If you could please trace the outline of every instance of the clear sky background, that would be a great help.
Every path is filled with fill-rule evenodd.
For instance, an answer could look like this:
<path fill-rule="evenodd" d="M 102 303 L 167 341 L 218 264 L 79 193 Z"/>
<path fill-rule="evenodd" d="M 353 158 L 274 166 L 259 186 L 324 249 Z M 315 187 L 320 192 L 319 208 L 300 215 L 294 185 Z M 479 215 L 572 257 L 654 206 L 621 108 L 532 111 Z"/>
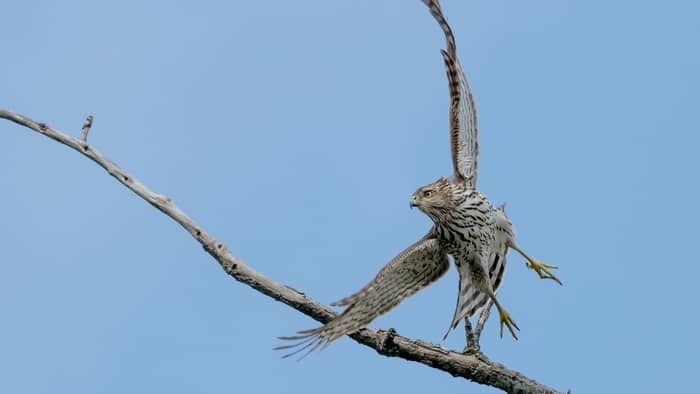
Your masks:
<path fill-rule="evenodd" d="M 143 2 L 15 1 L 3 5 L 0 106 L 27 115 L 77 137 L 86 114 L 96 117 L 89 141 L 154 191 L 165 194 L 253 268 L 326 304 L 352 293 L 370 280 L 384 263 L 427 231 L 430 219 L 408 206 L 409 196 L 419 186 L 451 173 L 448 145 L 447 88 L 440 52 L 445 38 L 421 1 L 348 1 Z M 481 148 L 479 188 L 496 202 L 506 201 L 521 244 L 531 255 L 558 266 L 564 287 L 538 279 L 517 254 L 512 254 L 500 298 L 521 328 L 520 341 L 499 337 L 496 318 L 487 325 L 481 345 L 489 357 L 555 388 L 580 392 L 680 392 L 696 385 L 698 342 L 697 228 L 700 191 L 698 177 L 699 5 L 689 1 L 442 0 L 479 107 Z M 218 393 L 496 392 L 415 363 L 382 357 L 346 338 L 300 362 L 279 359 L 277 336 L 317 326 L 315 321 L 230 279 L 187 233 L 83 157 L 53 141 L 3 120 L 0 130 L 0 393 Z M 453 268 L 444 278 L 371 324 L 375 328 L 395 327 L 400 334 L 456 349 L 465 346 L 461 329 L 440 343 L 456 301 L 457 274 Z"/>

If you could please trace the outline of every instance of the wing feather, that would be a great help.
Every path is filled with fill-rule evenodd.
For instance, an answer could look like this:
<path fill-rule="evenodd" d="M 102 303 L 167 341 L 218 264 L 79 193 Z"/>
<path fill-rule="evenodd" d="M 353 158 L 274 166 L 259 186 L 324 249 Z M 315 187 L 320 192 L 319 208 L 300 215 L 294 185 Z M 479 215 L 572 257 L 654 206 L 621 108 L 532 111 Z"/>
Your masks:
<path fill-rule="evenodd" d="M 475 188 L 476 186 L 479 146 L 478 141 L 478 131 L 476 105 L 469 85 L 457 55 L 455 39 L 450 26 L 443 14 L 438 0 L 422 0 L 429 8 L 432 14 L 444 32 L 446 39 L 446 50 L 441 50 L 445 64 L 451 101 L 450 110 L 450 126 L 451 150 L 454 174 L 454 179 L 463 181 L 469 188 Z"/>
<path fill-rule="evenodd" d="M 382 268 L 372 281 L 356 293 L 333 304 L 347 306 L 346 310 L 329 322 L 322 326 L 311 330 L 300 331 L 298 335 L 279 338 L 286 340 L 298 340 L 298 343 L 279 347 L 275 349 L 287 349 L 298 348 L 293 352 L 283 357 L 287 357 L 308 349 L 304 356 L 317 349 L 325 347 L 333 341 L 342 336 L 356 331 L 364 327 L 377 317 L 387 312 L 415 293 L 441 277 L 449 269 L 449 260 L 444 250 L 439 246 L 439 242 L 434 238 L 429 234 L 403 251 Z"/>

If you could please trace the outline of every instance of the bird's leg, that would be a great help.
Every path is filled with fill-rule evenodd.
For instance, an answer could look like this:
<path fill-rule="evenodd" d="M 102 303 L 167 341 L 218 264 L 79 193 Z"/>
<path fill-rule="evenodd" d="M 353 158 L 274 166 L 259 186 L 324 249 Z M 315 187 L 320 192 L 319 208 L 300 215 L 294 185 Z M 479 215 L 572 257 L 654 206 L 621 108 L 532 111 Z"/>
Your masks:
<path fill-rule="evenodd" d="M 466 346 L 463 351 L 463 353 L 470 354 L 474 353 L 478 353 L 480 350 L 479 344 L 479 340 L 472 328 L 471 323 L 469 317 L 465 317 L 464 320 L 465 328 Z"/>
<path fill-rule="evenodd" d="M 532 258 L 516 245 L 513 241 L 509 241 L 508 244 L 509 247 L 515 250 L 524 257 L 527 261 L 527 267 L 534 270 L 538 275 L 542 279 L 549 279 L 553 280 L 561 285 L 562 283 L 549 269 L 557 269 L 558 267 L 553 265 L 549 265 Z"/>
<path fill-rule="evenodd" d="M 519 330 L 516 323 L 510 316 L 508 312 L 503 308 L 498 300 L 490 282 L 488 275 L 483 264 L 478 261 L 468 264 L 469 270 L 469 278 L 473 285 L 480 291 L 490 297 L 494 304 L 498 309 L 500 320 L 500 336 L 503 337 L 503 326 L 505 325 L 508 329 L 513 337 L 517 340 L 517 336 L 515 333 L 515 329 Z"/>
<path fill-rule="evenodd" d="M 491 309 L 493 305 L 493 300 L 489 298 L 486 303 L 482 308 L 480 315 L 475 327 L 473 329 L 469 317 L 465 317 L 466 346 L 463 351 L 463 353 L 471 354 L 480 352 L 480 337 L 485 324 L 489 317 Z"/>
<path fill-rule="evenodd" d="M 499 313 L 500 323 L 500 333 L 501 339 L 503 336 L 503 329 L 504 325 L 507 327 L 514 339 L 518 339 L 515 330 L 519 330 L 519 328 L 515 322 L 510 316 L 508 312 L 505 310 L 497 299 L 495 294 L 489 282 L 483 282 L 481 283 L 477 283 L 477 285 L 482 292 L 488 295 L 493 302 L 497 309 Z M 485 317 L 485 319 L 488 318 L 488 313 Z"/>

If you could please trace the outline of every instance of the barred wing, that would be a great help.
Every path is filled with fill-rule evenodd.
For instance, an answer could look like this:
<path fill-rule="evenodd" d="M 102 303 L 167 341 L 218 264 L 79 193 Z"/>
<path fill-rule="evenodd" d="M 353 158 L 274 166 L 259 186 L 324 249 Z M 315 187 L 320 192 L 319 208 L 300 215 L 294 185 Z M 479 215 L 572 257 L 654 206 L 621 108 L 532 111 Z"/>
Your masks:
<path fill-rule="evenodd" d="M 440 248 L 438 241 L 429 234 L 403 251 L 382 268 L 373 280 L 358 292 L 331 305 L 348 305 L 345 311 L 323 326 L 313 329 L 298 332 L 299 335 L 279 338 L 285 340 L 299 340 L 295 344 L 277 347 L 276 350 L 298 348 L 283 357 L 288 357 L 308 349 L 304 356 L 319 348 L 325 348 L 333 341 L 344 335 L 352 333 L 364 327 L 377 317 L 387 312 L 412 295 L 441 277 L 449 269 L 449 260 L 444 250 Z"/>
<path fill-rule="evenodd" d="M 477 162 L 479 149 L 478 142 L 478 135 L 477 116 L 475 102 L 465 75 L 457 56 L 455 40 L 452 30 L 443 14 L 438 0 L 422 0 L 429 8 L 431 13 L 444 31 L 447 49 L 441 51 L 445 64 L 451 100 L 450 111 L 450 126 L 451 150 L 455 180 L 461 180 L 470 188 L 476 188 L 477 170 Z"/>

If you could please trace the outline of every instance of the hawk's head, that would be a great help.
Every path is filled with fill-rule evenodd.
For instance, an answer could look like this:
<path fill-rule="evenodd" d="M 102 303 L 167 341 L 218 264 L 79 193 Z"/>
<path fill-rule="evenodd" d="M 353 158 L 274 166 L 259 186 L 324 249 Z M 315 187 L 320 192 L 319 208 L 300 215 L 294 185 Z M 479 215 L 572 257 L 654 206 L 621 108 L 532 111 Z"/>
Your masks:
<path fill-rule="evenodd" d="M 419 188 L 412 195 L 410 202 L 410 207 L 417 207 L 423 212 L 434 220 L 438 220 L 445 213 L 455 206 L 452 189 L 453 185 L 443 177 L 434 182 Z"/>

